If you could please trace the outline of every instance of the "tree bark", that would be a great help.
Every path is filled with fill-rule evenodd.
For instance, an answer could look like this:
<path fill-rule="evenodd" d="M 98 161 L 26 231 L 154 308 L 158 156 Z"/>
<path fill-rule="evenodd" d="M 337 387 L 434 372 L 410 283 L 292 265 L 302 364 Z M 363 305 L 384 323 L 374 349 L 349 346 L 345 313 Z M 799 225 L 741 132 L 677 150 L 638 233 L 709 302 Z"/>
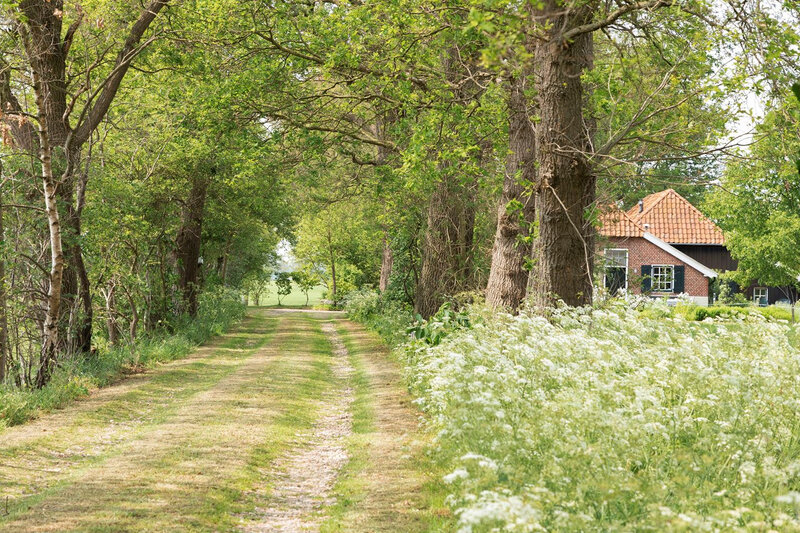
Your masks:
<path fill-rule="evenodd" d="M 425 319 L 435 314 L 444 301 L 446 296 L 454 294 L 466 288 L 468 276 L 471 271 L 475 213 L 474 199 L 475 191 L 475 183 L 462 183 L 462 177 L 454 173 L 447 167 L 431 198 L 428 211 L 427 226 L 424 239 L 422 268 L 416 290 L 415 311 Z"/>
<path fill-rule="evenodd" d="M 584 94 L 581 79 L 582 72 L 591 65 L 593 50 L 591 32 L 581 33 L 566 43 L 561 35 L 565 29 L 591 20 L 591 10 L 587 5 L 567 14 L 555 0 L 547 0 L 538 16 L 548 37 L 538 44 L 534 58 L 540 121 L 537 126 L 536 145 L 539 165 L 537 211 L 539 223 L 539 236 L 536 243 L 536 258 L 534 288 L 535 301 L 538 306 L 549 306 L 559 299 L 572 306 L 589 304 L 592 300 L 592 269 L 593 237 L 592 229 L 584 214 L 595 200 L 595 177 L 586 156 L 591 147 L 591 131 L 583 119 Z"/>
<path fill-rule="evenodd" d="M 135 343 L 137 337 L 139 320 L 140 320 L 139 313 L 137 309 L 136 301 L 130 291 L 123 285 L 123 289 L 130 306 L 131 310 L 131 319 L 129 327 L 129 334 L 131 343 Z"/>
<path fill-rule="evenodd" d="M 383 242 L 383 250 L 382 259 L 379 288 L 381 292 L 387 291 L 392 271 L 394 258 L 392 248 L 385 232 L 384 231 Z"/>
<path fill-rule="evenodd" d="M 331 271 L 332 283 L 332 299 L 335 305 L 337 298 L 337 287 L 336 264 L 336 259 L 335 252 L 333 248 L 331 235 L 329 230 L 328 236 L 329 250 Z"/>
<path fill-rule="evenodd" d="M 49 276 L 49 285 L 46 302 L 45 319 L 43 329 L 43 339 L 40 356 L 40 364 L 36 378 L 36 388 L 42 388 L 50 381 L 56 358 L 58 341 L 58 324 L 61 301 L 62 279 L 64 265 L 60 223 L 57 196 L 57 189 L 53 175 L 52 154 L 47 123 L 44 113 L 46 106 L 38 74 L 34 71 L 34 85 L 39 113 L 39 156 L 41 164 L 45 209 L 47 214 L 51 256 L 51 268 Z"/>
<path fill-rule="evenodd" d="M 475 215 L 475 199 L 477 192 L 477 181 L 475 176 L 461 175 L 450 161 L 440 161 L 439 166 L 440 178 L 428 204 L 427 225 L 423 244 L 421 273 L 416 287 L 415 312 L 424 318 L 428 318 L 437 312 L 446 297 L 466 289 L 472 272 L 472 261 Z M 443 69 L 448 82 L 456 88 L 453 95 L 453 105 L 465 106 L 476 98 L 481 90 L 471 80 L 465 79 L 459 51 L 453 46 L 443 56 Z"/>
<path fill-rule="evenodd" d="M 74 127 L 69 122 L 73 113 L 67 75 L 67 61 L 73 38 L 84 17 L 79 10 L 75 21 L 65 32 L 63 26 L 64 0 L 22 0 L 18 6 L 22 14 L 16 26 L 25 45 L 27 58 L 35 78 L 39 122 L 43 122 L 48 136 L 51 180 L 60 175 L 56 190 L 63 214 L 59 221 L 59 234 L 62 224 L 66 231 L 61 253 L 65 266 L 60 275 L 63 285 L 60 289 L 60 308 L 65 314 L 75 312 L 74 298 L 81 298 L 81 316 L 57 321 L 62 329 L 61 341 L 71 344 L 60 348 L 89 352 L 91 348 L 92 306 L 89 280 L 83 260 L 80 242 L 80 206 L 74 206 L 76 177 L 82 147 L 106 115 L 133 60 L 148 42 L 141 45 L 142 37 L 161 10 L 168 4 L 168 0 L 153 0 L 143 7 L 138 18 L 130 28 L 125 41 L 118 53 L 110 74 L 100 82 L 96 93 L 86 92 L 88 103 L 80 113 Z M 31 154 L 40 153 L 41 134 L 35 134 L 28 121 L 19 119 L 23 110 L 10 88 L 10 69 L 0 60 L 0 104 L 8 116 L 2 120 L 10 126 L 16 148 Z M 73 72 L 74 79 L 82 79 L 82 74 Z"/>
<path fill-rule="evenodd" d="M 10 352 L 7 315 L 7 296 L 6 273 L 5 250 L 0 250 L 0 385 L 5 381 L 8 365 L 8 357 Z M 5 249 L 5 230 L 3 217 L 4 213 L 3 200 L 3 188 L 6 184 L 0 181 L 0 243 Z M 2 176 L 2 163 L 0 160 L 0 176 Z"/>
<path fill-rule="evenodd" d="M 196 316 L 198 309 L 199 277 L 200 271 L 198 261 L 200 257 L 203 217 L 209 180 L 203 177 L 196 177 L 192 182 L 188 199 L 184 205 L 182 212 L 182 224 L 176 240 L 176 251 L 179 282 L 178 287 L 182 297 L 183 310 L 191 316 Z"/>
<path fill-rule="evenodd" d="M 119 329 L 116 317 L 116 308 L 115 299 L 116 287 L 114 282 L 112 281 L 104 291 L 103 290 L 106 303 L 106 321 L 109 343 L 112 346 L 116 346 L 119 342 Z"/>
<path fill-rule="evenodd" d="M 529 231 L 535 215 L 535 199 L 533 194 L 536 178 L 536 141 L 533 121 L 528 111 L 528 99 L 525 94 L 530 79 L 524 71 L 510 80 L 508 97 L 509 119 L 509 155 L 507 156 L 502 195 L 498 210 L 497 228 L 493 246 L 491 267 L 486 292 L 486 303 L 494 308 L 518 309 L 527 294 L 531 248 Z"/>

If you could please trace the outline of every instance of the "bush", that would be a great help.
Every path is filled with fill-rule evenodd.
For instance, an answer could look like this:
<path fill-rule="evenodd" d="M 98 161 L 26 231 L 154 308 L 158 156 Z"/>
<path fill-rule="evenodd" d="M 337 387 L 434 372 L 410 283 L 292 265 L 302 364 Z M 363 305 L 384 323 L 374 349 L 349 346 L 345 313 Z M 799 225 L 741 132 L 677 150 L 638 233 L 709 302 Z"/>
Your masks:
<path fill-rule="evenodd" d="M 675 306 L 674 311 L 663 316 L 680 316 L 688 320 L 697 321 L 701 321 L 707 318 L 718 318 L 729 319 L 740 318 L 750 316 L 762 316 L 769 319 L 778 320 L 791 321 L 791 308 L 775 306 L 761 307 L 754 306 L 734 307 L 722 305 L 707 306 L 700 306 L 692 304 Z"/>
<path fill-rule="evenodd" d="M 109 385 L 129 371 L 153 366 L 185 356 L 197 346 L 213 336 L 223 333 L 236 321 L 244 316 L 245 309 L 238 294 L 229 290 L 219 289 L 201 294 L 198 316 L 194 319 L 182 317 L 176 322 L 174 335 L 161 333 L 141 338 L 135 345 L 101 349 L 93 357 L 63 361 L 54 373 L 50 383 L 42 389 L 20 389 L 8 385 L 0 386 L 0 427 L 20 424 L 34 417 L 39 413 L 61 408 L 73 400 L 86 396 L 92 389 Z"/>
<path fill-rule="evenodd" d="M 343 301 L 343 307 L 349 318 L 365 325 L 379 334 L 389 346 L 395 346 L 408 340 L 406 330 L 413 321 L 413 312 L 410 306 L 404 302 L 393 299 L 387 298 L 377 291 L 365 289 L 350 292 Z"/>
<path fill-rule="evenodd" d="M 413 339 L 421 340 L 430 345 L 436 346 L 449 334 L 463 328 L 469 328 L 471 324 L 470 318 L 467 312 L 463 310 L 458 311 L 454 311 L 449 303 L 445 302 L 440 308 L 436 314 L 426 321 L 420 315 L 416 315 L 416 319 L 415 323 L 408 327 L 406 331 Z"/>
<path fill-rule="evenodd" d="M 437 347 L 416 339 L 402 348 L 410 385 L 426 413 L 435 436 L 434 456 L 450 471 L 445 478 L 451 493 L 448 498 L 463 531 L 576 531 L 797 530 L 800 526 L 797 510 L 800 497 L 800 405 L 795 394 L 800 367 L 800 352 L 788 342 L 789 326 L 744 311 L 731 320 L 688 321 L 681 316 L 653 318 L 620 305 L 602 309 L 557 309 L 551 317 L 496 315 L 449 334 Z"/>

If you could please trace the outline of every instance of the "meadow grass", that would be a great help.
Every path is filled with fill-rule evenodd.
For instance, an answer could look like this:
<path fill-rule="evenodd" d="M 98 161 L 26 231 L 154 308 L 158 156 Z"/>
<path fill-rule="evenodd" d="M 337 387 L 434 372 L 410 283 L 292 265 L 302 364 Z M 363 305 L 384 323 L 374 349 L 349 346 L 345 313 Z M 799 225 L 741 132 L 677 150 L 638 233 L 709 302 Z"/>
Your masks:
<path fill-rule="evenodd" d="M 281 307 L 293 307 L 295 308 L 306 307 L 306 295 L 293 282 L 292 287 L 292 292 L 288 295 L 281 298 Z M 278 307 L 278 300 L 277 289 L 273 282 L 268 285 L 268 292 L 262 295 L 260 300 L 257 304 L 251 297 L 250 306 Z M 328 289 L 322 284 L 309 291 L 308 307 L 312 307 L 319 306 L 323 298 L 323 293 Z"/>

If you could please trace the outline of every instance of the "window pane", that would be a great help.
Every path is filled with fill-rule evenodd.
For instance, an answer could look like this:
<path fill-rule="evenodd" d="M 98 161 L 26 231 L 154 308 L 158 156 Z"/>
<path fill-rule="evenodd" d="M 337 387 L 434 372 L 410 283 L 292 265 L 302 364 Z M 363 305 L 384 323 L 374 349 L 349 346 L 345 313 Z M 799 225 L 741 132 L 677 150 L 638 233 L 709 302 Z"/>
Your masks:
<path fill-rule="evenodd" d="M 651 273 L 652 281 L 651 285 L 653 291 L 660 292 L 672 292 L 674 284 L 674 267 L 670 265 L 653 265 Z"/>
<path fill-rule="evenodd" d="M 628 250 L 624 249 L 606 249 L 605 252 L 606 262 L 607 266 L 612 267 L 627 267 Z"/>

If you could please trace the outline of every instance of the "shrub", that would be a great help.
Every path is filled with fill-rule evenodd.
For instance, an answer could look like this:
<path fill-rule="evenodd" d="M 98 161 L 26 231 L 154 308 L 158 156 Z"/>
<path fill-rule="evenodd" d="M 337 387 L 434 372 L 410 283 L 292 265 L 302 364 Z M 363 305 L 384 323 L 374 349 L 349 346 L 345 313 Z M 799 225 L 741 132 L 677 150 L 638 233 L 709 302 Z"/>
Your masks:
<path fill-rule="evenodd" d="M 551 317 L 496 315 L 449 334 L 437 347 L 417 339 L 402 347 L 409 383 L 435 434 L 434 456 L 451 472 L 444 478 L 462 531 L 765 530 L 800 529 L 797 506 L 800 495 L 800 406 L 795 393 L 800 372 L 800 352 L 788 342 L 789 326 L 744 311 L 725 321 L 690 322 L 681 316 L 656 318 L 618 305 L 603 309 L 557 309 Z"/>
<path fill-rule="evenodd" d="M 343 306 L 349 318 L 364 324 L 369 328 L 375 331 L 391 346 L 395 346 L 408 340 L 406 330 L 413 321 L 413 313 L 411 308 L 407 303 L 386 297 L 377 291 L 366 289 L 361 289 L 348 294 L 343 301 Z"/>
<path fill-rule="evenodd" d="M 405 330 L 414 339 L 421 340 L 430 345 L 437 345 L 449 334 L 460 329 L 470 327 L 470 318 L 467 312 L 463 310 L 458 311 L 454 311 L 449 303 L 445 302 L 440 308 L 437 313 L 428 320 L 424 320 L 420 315 L 416 315 L 416 321 Z"/>
<path fill-rule="evenodd" d="M 777 306 L 759 307 L 754 306 L 734 307 L 722 305 L 707 306 L 700 306 L 692 304 L 685 305 L 681 304 L 676 306 L 672 312 L 668 312 L 662 316 L 680 316 L 688 320 L 697 321 L 701 321 L 707 318 L 718 318 L 729 319 L 738 318 L 755 315 L 759 315 L 774 320 L 778 320 L 791 321 L 791 309 Z M 642 312 L 649 316 L 653 316 L 653 314 L 649 309 Z"/>

